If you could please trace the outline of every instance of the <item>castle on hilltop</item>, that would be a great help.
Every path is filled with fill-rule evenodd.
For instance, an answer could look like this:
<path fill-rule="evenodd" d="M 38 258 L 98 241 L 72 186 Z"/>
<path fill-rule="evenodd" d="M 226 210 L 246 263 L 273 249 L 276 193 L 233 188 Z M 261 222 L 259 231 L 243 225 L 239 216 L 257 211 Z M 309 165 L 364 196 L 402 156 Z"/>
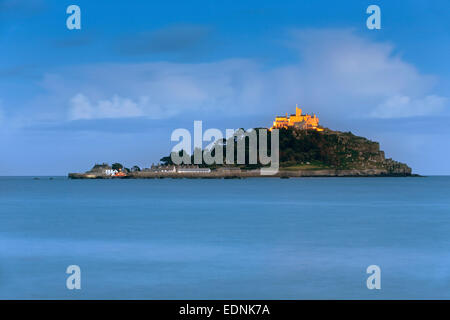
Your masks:
<path fill-rule="evenodd" d="M 289 116 L 286 112 L 286 116 L 276 116 L 275 120 L 270 130 L 275 129 L 294 127 L 306 130 L 310 130 L 323 131 L 323 129 L 318 127 L 319 125 L 319 118 L 315 115 L 302 114 L 302 109 L 296 105 L 296 113 Z"/>

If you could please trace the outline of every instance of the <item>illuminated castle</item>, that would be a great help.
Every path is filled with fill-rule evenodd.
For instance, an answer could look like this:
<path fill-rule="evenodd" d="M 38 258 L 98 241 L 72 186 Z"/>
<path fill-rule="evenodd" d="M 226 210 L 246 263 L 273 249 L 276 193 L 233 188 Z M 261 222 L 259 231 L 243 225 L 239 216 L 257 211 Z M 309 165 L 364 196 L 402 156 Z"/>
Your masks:
<path fill-rule="evenodd" d="M 307 129 L 319 131 L 323 131 L 323 129 L 318 127 L 319 125 L 319 118 L 315 115 L 312 116 L 307 114 L 302 115 L 302 109 L 296 106 L 296 113 L 289 116 L 286 112 L 286 116 L 276 116 L 275 120 L 270 130 L 275 129 L 286 128 L 293 127 L 303 129 Z"/>

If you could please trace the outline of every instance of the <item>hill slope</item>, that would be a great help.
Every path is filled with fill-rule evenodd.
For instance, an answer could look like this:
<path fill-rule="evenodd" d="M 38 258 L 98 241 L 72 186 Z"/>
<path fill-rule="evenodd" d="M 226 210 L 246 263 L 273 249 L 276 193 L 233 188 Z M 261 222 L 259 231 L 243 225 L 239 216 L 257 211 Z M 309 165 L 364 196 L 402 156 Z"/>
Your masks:
<path fill-rule="evenodd" d="M 325 168 L 330 168 L 343 170 L 347 169 L 385 169 L 390 174 L 411 175 L 411 168 L 405 164 L 390 159 L 386 159 L 384 152 L 380 150 L 379 143 L 371 141 L 365 138 L 354 135 L 350 132 L 342 132 L 326 129 L 322 132 L 308 130 L 288 129 L 280 130 L 280 163 L 282 167 L 293 168 L 309 162 L 310 164 Z"/>
<path fill-rule="evenodd" d="M 352 170 L 360 171 L 362 175 L 369 170 L 377 171 L 372 175 L 397 175 L 404 176 L 411 175 L 412 171 L 406 164 L 395 161 L 391 159 L 386 159 L 384 152 L 380 150 L 379 143 L 371 141 L 365 138 L 354 135 L 350 132 L 344 132 L 334 131 L 326 128 L 321 132 L 313 130 L 307 130 L 292 128 L 279 130 L 280 170 L 285 171 L 326 170 L 332 171 L 339 170 L 351 171 Z M 261 167 L 258 160 L 258 164 L 248 164 L 249 152 L 248 143 L 246 143 L 246 164 L 225 165 L 228 167 L 232 166 L 244 169 L 255 169 Z M 237 164 L 236 157 L 237 143 L 236 137 L 221 141 L 224 146 L 224 157 L 225 157 L 227 145 L 234 144 L 235 160 Z M 203 163 L 199 166 L 215 169 L 225 166 L 216 164 L 208 165 Z M 165 164 L 172 164 L 170 156 L 160 159 Z M 191 163 L 194 163 L 194 159 L 191 155 Z M 247 136 L 240 139 L 249 139 Z M 214 148 L 212 152 L 214 155 Z"/>

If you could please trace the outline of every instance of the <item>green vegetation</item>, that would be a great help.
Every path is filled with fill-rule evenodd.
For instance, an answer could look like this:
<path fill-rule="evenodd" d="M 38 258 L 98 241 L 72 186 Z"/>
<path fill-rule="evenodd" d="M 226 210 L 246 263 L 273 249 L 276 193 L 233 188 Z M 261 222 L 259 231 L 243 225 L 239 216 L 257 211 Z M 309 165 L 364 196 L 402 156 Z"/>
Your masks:
<path fill-rule="evenodd" d="M 372 168 L 377 168 L 380 163 L 384 161 L 384 153 L 379 150 L 379 144 L 362 137 L 355 136 L 350 132 L 340 132 L 327 129 L 323 132 L 319 132 L 312 130 L 307 130 L 285 129 L 280 131 L 280 163 L 282 167 L 294 169 L 294 168 L 303 169 L 326 169 L 333 168 L 337 169 Z"/>
<path fill-rule="evenodd" d="M 299 176 L 344 176 L 411 176 L 412 170 L 406 164 L 385 158 L 384 152 L 379 149 L 379 144 L 362 137 L 357 136 L 349 132 L 334 131 L 326 128 L 322 131 L 308 130 L 291 128 L 279 130 L 279 155 L 280 167 L 279 176 L 285 178 Z M 216 154 L 223 159 L 221 164 L 210 164 L 203 162 L 199 167 L 207 167 L 213 170 L 225 167 L 233 167 L 245 170 L 257 169 L 262 167 L 259 157 L 259 150 L 263 137 L 256 134 L 256 129 L 246 131 L 240 130 L 233 138 L 218 140 L 211 150 L 194 149 L 194 156 L 182 150 L 178 152 L 178 156 L 184 158 L 183 164 L 194 163 L 194 159 L 202 153 L 204 162 L 206 158 L 213 162 Z M 250 172 L 244 172 L 230 168 L 223 168 L 210 177 L 217 178 L 233 179 L 260 175 L 260 171 Z M 68 174 L 72 178 L 111 178 L 105 171 L 109 170 L 108 164 L 104 163 L 95 165 L 93 169 L 85 174 Z M 121 178 L 138 177 L 152 178 L 153 172 L 144 171 L 141 175 L 139 166 L 134 166 L 131 170 L 118 163 L 113 163 L 112 169 L 128 173 L 134 172 L 130 175 L 120 175 Z M 267 149 L 263 153 L 268 152 L 270 156 L 272 132 L 267 132 Z M 170 155 L 160 159 L 162 165 L 173 165 L 172 158 Z M 226 164 L 227 150 L 234 157 L 233 164 Z M 251 152 L 249 145 L 250 141 L 256 142 L 257 148 Z M 164 178 L 164 172 L 157 174 L 154 178 Z M 238 155 L 238 151 L 241 147 L 245 152 Z M 250 164 L 249 158 L 257 164 Z M 222 157 L 220 153 L 221 147 L 223 152 Z M 323 172 L 313 172 L 321 170 Z M 188 176 L 193 178 L 198 176 Z"/>
<path fill-rule="evenodd" d="M 123 169 L 123 165 L 119 163 L 116 163 L 112 164 L 112 169 L 114 170 L 118 170 L 118 171 L 122 169 Z"/>
<path fill-rule="evenodd" d="M 306 130 L 292 128 L 288 129 L 279 129 L 280 165 L 284 170 L 309 170 L 332 169 L 373 169 L 382 168 L 386 165 L 384 157 L 384 152 L 379 150 L 379 144 L 362 137 L 356 136 L 350 132 L 340 132 L 327 129 L 321 132 L 313 130 Z M 220 141 L 220 145 L 224 145 L 223 158 L 223 163 L 225 163 L 226 150 L 230 144 L 234 144 L 234 165 L 225 165 L 230 166 L 239 167 L 243 169 L 253 169 L 262 167 L 258 158 L 257 164 L 249 164 L 249 130 L 244 135 Z M 237 149 L 238 141 L 245 138 L 245 164 L 237 164 Z M 190 159 L 194 164 L 194 156 L 180 150 L 179 155 L 184 155 L 186 160 Z M 173 164 L 170 156 L 161 158 L 161 162 L 166 165 Z M 214 169 L 223 166 L 215 164 L 210 165 L 203 163 L 199 166 Z M 270 156 L 270 140 L 271 132 L 268 132 L 268 150 Z M 215 147 L 211 151 L 211 155 L 215 156 Z M 202 150 L 204 153 L 209 151 Z"/>
<path fill-rule="evenodd" d="M 290 163 L 282 163 L 281 168 L 284 170 L 288 171 L 307 170 L 320 170 L 331 169 L 331 167 L 324 164 L 324 163 L 316 161 L 312 161 L 314 162 L 307 162 L 299 164 L 291 165 L 288 164 Z"/>

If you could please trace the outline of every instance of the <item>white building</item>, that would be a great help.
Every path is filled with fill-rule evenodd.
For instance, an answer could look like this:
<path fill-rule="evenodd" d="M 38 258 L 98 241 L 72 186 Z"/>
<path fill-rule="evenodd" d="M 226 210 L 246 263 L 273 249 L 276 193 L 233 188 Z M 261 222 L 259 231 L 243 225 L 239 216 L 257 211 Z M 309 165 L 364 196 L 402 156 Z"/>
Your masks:
<path fill-rule="evenodd" d="M 119 172 L 116 170 L 110 169 L 106 169 L 105 171 L 104 169 L 104 174 L 110 176 L 114 176 Z"/>

